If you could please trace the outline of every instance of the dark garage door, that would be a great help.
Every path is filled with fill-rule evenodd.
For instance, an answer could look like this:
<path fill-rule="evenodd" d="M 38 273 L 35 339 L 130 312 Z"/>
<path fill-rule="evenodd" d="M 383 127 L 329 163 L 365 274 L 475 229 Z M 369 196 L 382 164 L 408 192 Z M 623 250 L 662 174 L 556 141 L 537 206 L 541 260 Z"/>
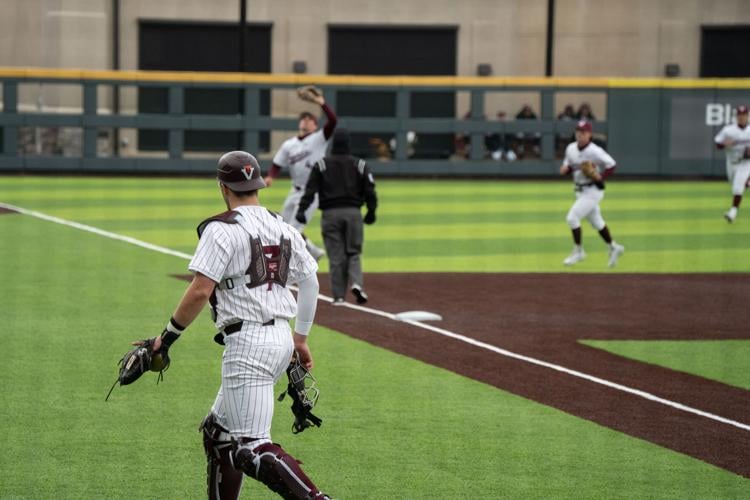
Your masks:
<path fill-rule="evenodd" d="M 139 70 L 183 71 L 236 72 L 239 68 L 239 42 L 238 25 L 230 23 L 174 22 L 140 20 L 139 26 Z M 237 114 L 243 112 L 243 91 L 238 89 L 197 89 L 186 89 L 184 99 L 184 112 L 188 114 Z M 246 62 L 242 72 L 271 72 L 271 24 L 249 23 L 246 28 Z M 223 151 L 241 148 L 241 132 L 191 130 L 185 132 L 185 151 Z M 140 88 L 138 99 L 138 113 L 167 113 L 167 88 Z M 166 150 L 168 133 L 162 130 L 142 130 L 138 131 L 139 149 L 148 151 Z M 270 93 L 266 90 L 261 92 L 260 114 L 268 115 L 270 108 Z M 269 146 L 269 134 L 263 131 L 260 138 L 261 150 L 267 150 Z"/>
<path fill-rule="evenodd" d="M 329 25 L 328 36 L 328 73 L 333 74 L 376 75 L 456 75 L 456 26 Z M 368 91 L 339 91 L 337 97 L 337 111 L 341 116 L 372 117 L 394 117 L 396 110 L 396 92 Z M 416 92 L 411 94 L 410 117 L 455 117 L 455 92 Z M 420 134 L 413 150 L 413 158 L 447 158 L 453 150 L 453 134 Z M 394 135 L 385 133 L 352 133 L 352 146 L 355 154 L 367 157 L 376 155 L 375 144 L 389 144 Z"/>

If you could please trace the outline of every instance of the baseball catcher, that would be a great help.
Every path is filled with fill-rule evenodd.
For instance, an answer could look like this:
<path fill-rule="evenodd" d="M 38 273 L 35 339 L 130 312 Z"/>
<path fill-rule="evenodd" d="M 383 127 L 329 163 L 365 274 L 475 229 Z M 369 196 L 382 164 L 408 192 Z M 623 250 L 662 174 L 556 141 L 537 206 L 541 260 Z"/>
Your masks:
<path fill-rule="evenodd" d="M 297 88 L 297 94 L 299 98 L 305 101 L 318 104 L 320 99 L 323 95 L 322 90 L 312 85 L 308 85 Z"/>
<path fill-rule="evenodd" d="M 121 386 L 131 384 L 137 380 L 147 371 L 158 372 L 157 383 L 163 380 L 163 373 L 169 368 L 171 361 L 168 352 L 170 347 L 179 337 L 179 333 L 173 332 L 176 328 L 168 326 L 164 330 L 157 343 L 157 337 L 137 341 L 132 343 L 135 347 L 123 355 L 119 362 L 119 374 L 109 391 L 105 399 L 107 401 L 118 381 Z"/>
<path fill-rule="evenodd" d="M 311 413 L 311 411 L 319 398 L 319 389 L 315 386 L 316 380 L 312 375 L 300 362 L 295 352 L 295 355 L 287 368 L 288 384 L 286 391 L 280 394 L 277 401 L 282 401 L 287 394 L 292 398 L 293 403 L 291 409 L 295 419 L 292 426 L 292 432 L 295 434 L 302 432 L 307 428 L 313 425 L 320 427 L 323 420 Z"/>

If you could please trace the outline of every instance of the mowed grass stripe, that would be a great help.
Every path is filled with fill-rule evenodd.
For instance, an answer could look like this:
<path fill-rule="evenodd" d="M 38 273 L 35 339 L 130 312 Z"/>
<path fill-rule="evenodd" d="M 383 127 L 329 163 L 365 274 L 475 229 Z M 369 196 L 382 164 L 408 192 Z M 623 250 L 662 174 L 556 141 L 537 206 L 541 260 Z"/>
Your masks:
<path fill-rule="evenodd" d="M 575 200 L 571 199 L 569 203 L 548 200 L 529 204 L 523 204 L 500 201 L 480 203 L 452 203 L 443 201 L 437 211 L 435 204 L 424 203 L 414 204 L 396 204 L 384 205 L 381 211 L 385 214 L 400 214 L 413 215 L 434 214 L 438 216 L 444 213 L 460 214 L 493 213 L 508 213 L 512 214 L 523 213 L 546 213 L 561 212 L 566 213 Z M 675 199 L 662 203 L 655 202 L 648 204 L 618 200 L 611 202 L 605 198 L 600 206 L 603 213 L 611 211 L 634 211 L 673 212 L 678 211 L 682 213 L 698 210 L 714 209 L 720 211 L 728 208 L 729 199 L 703 199 L 699 200 L 687 199 Z"/>
<path fill-rule="evenodd" d="M 428 225 L 412 225 L 408 226 L 393 224 L 372 227 L 366 230 L 366 240 L 371 241 L 395 239 L 420 239 L 424 238 L 441 239 L 472 239 L 477 240 L 484 239 L 536 237 L 554 237 L 558 235 L 569 235 L 568 227 L 562 220 L 551 223 L 527 223 L 522 226 L 516 223 L 498 223 L 494 222 L 463 224 L 446 228 L 436 224 Z M 730 226 L 722 221 L 718 222 L 715 217 L 710 219 L 697 219 L 676 224 L 671 221 L 663 221 L 658 224 L 646 224 L 618 221 L 616 231 L 617 235 L 631 235 L 647 237 L 678 237 L 699 234 L 710 238 L 727 236 L 742 240 L 750 236 L 750 224 L 745 227 Z M 595 231 L 592 227 L 584 225 L 582 231 L 586 233 Z"/>
<path fill-rule="evenodd" d="M 561 236 L 568 237 L 567 226 L 564 221 L 542 223 L 527 222 L 521 229 L 518 222 L 501 223 L 497 222 L 474 222 L 447 227 L 440 224 L 391 224 L 387 227 L 375 225 L 367 228 L 365 234 L 365 241 L 385 241 L 431 239 L 450 239 L 493 240 L 499 238 L 508 239 L 535 237 L 555 238 Z M 701 219 L 674 224 L 671 220 L 647 225 L 639 223 L 618 221 L 616 231 L 620 237 L 628 235 L 659 237 L 678 237 L 700 233 L 712 238 L 735 237 L 750 237 L 750 224 L 740 227 L 739 224 L 731 226 L 714 218 L 708 219 Z M 92 219 L 110 230 L 131 233 L 139 230 L 156 228 L 168 231 L 193 230 L 197 225 L 198 218 L 187 217 L 173 220 L 167 218 L 125 219 Z M 306 232 L 313 238 L 319 237 L 318 221 L 314 220 Z M 594 231 L 590 226 L 584 225 L 583 230 L 585 234 Z"/>
<path fill-rule="evenodd" d="M 509 238 L 515 235 L 553 235 L 559 233 L 567 233 L 567 225 L 564 219 L 564 212 L 528 212 L 520 216 L 490 213 L 408 216 L 401 214 L 379 214 L 377 224 L 366 228 L 366 239 L 441 237 L 450 239 L 463 238 L 492 238 L 499 234 Z M 90 207 L 83 209 L 57 209 L 47 210 L 50 214 L 85 223 L 98 225 L 105 229 L 122 231 L 135 230 L 146 227 L 160 227 L 167 229 L 194 228 L 207 214 L 204 206 L 182 205 L 169 205 L 145 211 L 136 206 L 125 209 L 113 210 Z M 750 233 L 750 224 L 743 224 L 742 218 L 735 224 L 729 226 L 715 210 L 692 211 L 687 216 L 678 210 L 668 214 L 660 213 L 659 219 L 644 221 L 642 212 L 611 210 L 605 216 L 618 234 L 635 233 L 665 235 L 693 232 L 720 234 L 746 235 Z M 309 225 L 308 234 L 317 235 L 320 218 L 317 214 Z M 216 212 L 222 208 L 218 201 L 211 206 Z M 588 222 L 583 221 L 584 231 L 592 230 Z"/>
<path fill-rule="evenodd" d="M 421 256 L 462 255 L 468 257 L 489 254 L 495 255 L 531 252 L 538 254 L 551 253 L 558 253 L 562 250 L 568 250 L 572 244 L 570 238 L 561 236 L 557 238 L 543 237 L 530 237 L 479 239 L 431 239 L 423 238 L 417 239 L 379 240 L 366 242 L 367 255 L 387 255 L 395 251 L 411 252 Z M 746 249 L 748 242 L 736 238 L 705 235 L 682 234 L 661 238 L 639 235 L 628 235 L 627 240 L 620 239 L 630 249 L 639 249 L 652 251 L 696 249 L 701 250 Z M 605 245 L 599 236 L 592 234 L 590 238 L 583 242 L 585 246 Z"/>
<path fill-rule="evenodd" d="M 116 177 L 110 178 L 54 177 L 55 181 L 50 183 L 50 177 L 36 177 L 32 176 L 16 177 L 0 176 L 0 194 L 27 192 L 31 194 L 80 193 L 95 193 L 99 191 L 104 193 L 156 191 L 175 191 L 205 193 L 206 189 L 216 185 L 215 178 L 160 178 Z M 388 196 L 407 199 L 436 196 L 443 197 L 449 196 L 472 197 L 494 195 L 522 195 L 526 197 L 537 197 L 549 193 L 572 195 L 573 185 L 569 180 L 561 179 L 550 181 L 517 181 L 501 179 L 484 179 L 460 181 L 454 180 L 433 181 L 425 180 L 403 180 L 388 179 L 377 181 L 377 188 Z M 618 180 L 608 183 L 607 192 L 612 191 L 624 196 L 642 196 L 650 198 L 666 196 L 684 196 L 710 194 L 728 194 L 730 189 L 726 181 L 679 182 L 669 181 L 634 181 Z M 273 186 L 263 192 L 286 191 L 290 188 L 290 180 L 283 178 L 275 181 Z"/>
<path fill-rule="evenodd" d="M 156 224 L 177 217 L 176 222 L 184 221 L 189 226 L 194 226 L 207 217 L 225 210 L 221 205 L 215 203 L 203 205 L 196 204 L 185 206 L 168 204 L 157 206 L 130 206 L 114 210 L 115 205 L 66 208 L 15 203 L 25 208 L 41 211 L 48 214 L 85 223 L 96 223 L 104 225 L 111 220 L 132 221 L 135 226 L 146 224 Z M 505 210 L 461 213 L 453 212 L 412 214 L 408 213 L 392 213 L 378 212 L 377 223 L 373 226 L 366 228 L 366 232 L 387 228 L 399 227 L 430 226 L 443 227 L 448 232 L 454 226 L 466 224 L 505 224 L 523 227 L 549 223 L 567 228 L 566 220 L 567 208 L 561 206 L 559 210 L 510 212 Z M 677 209 L 651 210 L 602 209 L 603 217 L 610 226 L 620 223 L 639 223 L 644 225 L 681 224 L 690 222 L 711 225 L 715 228 L 728 226 L 723 217 L 724 208 L 715 208 L 686 211 Z M 732 227 L 735 233 L 743 233 L 747 231 L 742 214 L 740 218 Z M 319 224 L 320 214 L 316 213 L 308 228 L 316 228 Z M 590 227 L 588 221 L 583 220 L 584 227 Z"/>
<path fill-rule="evenodd" d="M 750 262 L 747 258 L 747 249 L 717 250 L 665 250 L 659 251 L 628 249 L 615 268 L 607 268 L 607 248 L 600 242 L 585 242 L 587 259 L 573 267 L 563 266 L 562 261 L 570 249 L 559 254 L 536 252 L 524 252 L 516 254 L 457 255 L 435 256 L 428 257 L 417 255 L 410 259 L 400 256 L 376 256 L 365 253 L 362 264 L 367 272 L 433 272 L 437 270 L 445 272 L 497 272 L 512 273 L 516 272 L 539 273 L 555 272 L 586 273 L 649 273 L 750 272 Z"/>

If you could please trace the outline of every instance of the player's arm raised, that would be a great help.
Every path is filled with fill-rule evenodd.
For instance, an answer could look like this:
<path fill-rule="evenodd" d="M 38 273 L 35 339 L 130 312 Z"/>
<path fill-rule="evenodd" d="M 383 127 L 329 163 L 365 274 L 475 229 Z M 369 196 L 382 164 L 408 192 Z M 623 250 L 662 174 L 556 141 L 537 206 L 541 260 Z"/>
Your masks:
<path fill-rule="evenodd" d="M 327 141 L 331 137 L 335 128 L 337 124 L 337 116 L 335 112 L 324 101 L 320 104 L 322 109 L 326 116 L 326 124 L 324 125 L 323 132 L 324 137 Z M 323 99 L 322 94 L 320 99 Z"/>

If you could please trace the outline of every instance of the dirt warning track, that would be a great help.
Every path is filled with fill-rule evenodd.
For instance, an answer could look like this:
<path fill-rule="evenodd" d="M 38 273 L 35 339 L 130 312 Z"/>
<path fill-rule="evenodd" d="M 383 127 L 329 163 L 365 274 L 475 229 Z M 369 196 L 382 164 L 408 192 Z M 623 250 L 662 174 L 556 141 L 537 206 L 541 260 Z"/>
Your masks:
<path fill-rule="evenodd" d="M 750 424 L 750 391 L 696 376 L 628 359 L 580 344 L 579 339 L 622 340 L 703 340 L 750 339 L 747 302 L 750 292 L 750 274 L 701 274 L 679 275 L 637 274 L 403 274 L 367 274 L 368 307 L 392 313 L 423 309 L 441 314 L 444 320 L 433 325 L 497 347 L 589 375 L 742 424 Z M 390 350 L 436 365 L 585 419 L 683 453 L 750 478 L 750 431 L 714 420 L 611 387 L 506 356 L 410 325 L 348 308 L 334 307 L 320 302 L 315 322 Z M 328 293 L 328 276 L 320 275 L 321 293 Z"/>

